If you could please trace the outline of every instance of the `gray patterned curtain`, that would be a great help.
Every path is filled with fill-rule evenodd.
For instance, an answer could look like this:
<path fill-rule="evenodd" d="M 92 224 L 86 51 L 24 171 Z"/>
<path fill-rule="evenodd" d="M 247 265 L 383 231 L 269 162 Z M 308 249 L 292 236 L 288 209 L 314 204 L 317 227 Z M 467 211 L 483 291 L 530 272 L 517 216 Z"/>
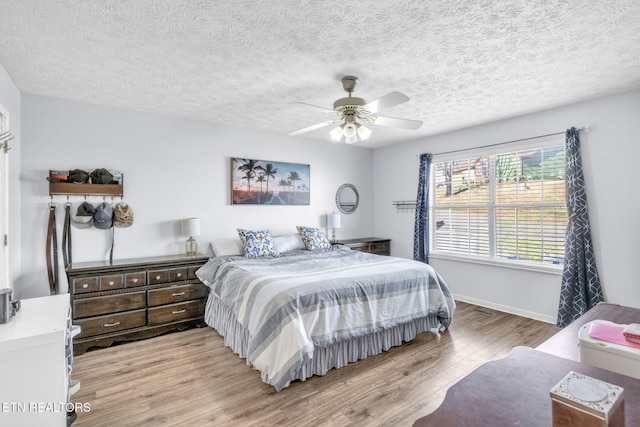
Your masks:
<path fill-rule="evenodd" d="M 416 203 L 416 211 L 414 233 L 414 249 L 413 258 L 424 263 L 428 263 L 429 243 L 429 194 L 430 180 L 431 154 L 427 153 L 420 155 L 420 162 L 418 191 Z"/>
<path fill-rule="evenodd" d="M 581 160 L 579 134 L 574 126 L 566 132 L 566 195 L 569 220 L 565 241 L 565 255 L 557 322 L 558 326 L 565 327 L 603 299 L 603 296 L 596 266 L 589 224 L 586 195 Z"/>

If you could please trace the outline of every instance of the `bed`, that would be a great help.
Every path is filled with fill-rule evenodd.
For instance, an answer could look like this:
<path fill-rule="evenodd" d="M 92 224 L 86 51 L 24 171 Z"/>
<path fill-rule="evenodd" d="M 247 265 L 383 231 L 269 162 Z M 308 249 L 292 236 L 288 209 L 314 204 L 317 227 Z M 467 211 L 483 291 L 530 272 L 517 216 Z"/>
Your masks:
<path fill-rule="evenodd" d="M 224 337 L 224 343 L 261 373 L 262 380 L 280 391 L 296 380 L 304 381 L 313 375 L 324 375 L 327 371 L 387 350 L 413 339 L 417 334 L 427 331 L 438 333 L 449 327 L 456 305 L 445 282 L 429 265 L 411 260 L 365 253 L 334 245 L 331 249 L 316 251 L 296 249 L 272 256 L 249 258 L 242 256 L 214 256 L 197 272 L 198 278 L 210 288 L 204 320 Z"/>

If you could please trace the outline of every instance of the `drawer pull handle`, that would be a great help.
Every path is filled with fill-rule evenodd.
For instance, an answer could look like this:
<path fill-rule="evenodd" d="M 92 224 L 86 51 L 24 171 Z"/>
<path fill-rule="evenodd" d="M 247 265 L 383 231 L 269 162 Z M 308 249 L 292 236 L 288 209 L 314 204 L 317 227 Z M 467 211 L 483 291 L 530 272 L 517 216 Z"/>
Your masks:
<path fill-rule="evenodd" d="M 178 278 L 182 276 L 182 273 L 177 273 L 176 275 Z"/>
<path fill-rule="evenodd" d="M 185 295 L 185 292 L 181 292 L 177 293 L 172 293 L 172 296 L 180 296 Z"/>
<path fill-rule="evenodd" d="M 120 324 L 119 320 L 118 322 L 113 323 L 109 323 L 103 324 L 103 327 L 111 327 L 116 326 Z"/>
<path fill-rule="evenodd" d="M 161 278 L 160 274 L 159 276 L 158 274 L 156 277 L 156 280 L 160 280 Z"/>
<path fill-rule="evenodd" d="M 186 312 L 186 309 L 181 309 L 183 310 L 176 310 L 172 311 L 172 314 L 181 314 Z"/>
<path fill-rule="evenodd" d="M 136 283 L 140 280 L 137 278 L 136 278 L 132 279 L 133 284 L 134 283 Z"/>
<path fill-rule="evenodd" d="M 82 285 L 83 290 L 84 289 L 86 289 L 90 286 L 86 283 Z"/>
<path fill-rule="evenodd" d="M 107 284 L 109 284 L 109 286 L 113 286 L 115 282 L 113 281 L 111 281 Z"/>

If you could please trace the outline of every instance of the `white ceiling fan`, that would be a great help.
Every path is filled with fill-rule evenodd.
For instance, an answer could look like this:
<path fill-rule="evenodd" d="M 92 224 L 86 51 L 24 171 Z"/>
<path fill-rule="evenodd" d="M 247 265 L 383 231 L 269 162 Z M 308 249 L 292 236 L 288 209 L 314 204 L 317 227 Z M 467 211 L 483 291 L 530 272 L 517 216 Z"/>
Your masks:
<path fill-rule="evenodd" d="M 409 97 L 397 91 L 392 92 L 368 103 L 363 98 L 351 97 L 358 79 L 354 76 L 344 76 L 342 80 L 343 88 L 350 95 L 335 101 L 332 109 L 322 107 L 300 102 L 295 102 L 339 117 L 287 133 L 289 135 L 297 135 L 337 123 L 343 122 L 329 133 L 333 140 L 340 141 L 344 136 L 344 141 L 349 144 L 355 143 L 359 140 L 366 140 L 371 134 L 371 130 L 361 124 L 358 120 L 368 124 L 401 128 L 413 130 L 417 129 L 422 125 L 422 121 L 381 116 L 376 113 L 381 110 L 409 101 Z"/>

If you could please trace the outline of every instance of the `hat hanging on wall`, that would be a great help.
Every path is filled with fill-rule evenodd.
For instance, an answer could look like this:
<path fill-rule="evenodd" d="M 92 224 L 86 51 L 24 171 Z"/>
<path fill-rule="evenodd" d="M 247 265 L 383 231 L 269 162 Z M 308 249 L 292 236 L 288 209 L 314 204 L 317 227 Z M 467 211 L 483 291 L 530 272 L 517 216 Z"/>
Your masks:
<path fill-rule="evenodd" d="M 121 202 L 115 206 L 113 210 L 114 226 L 119 228 L 123 228 L 130 227 L 133 222 L 133 211 L 127 203 Z"/>
<path fill-rule="evenodd" d="M 95 216 L 94 214 L 93 219 L 93 224 L 96 228 L 101 229 L 108 229 L 112 227 L 113 221 L 113 209 L 109 203 L 103 202 L 96 208 Z"/>
<path fill-rule="evenodd" d="M 93 205 L 85 201 L 77 207 L 76 214 L 71 215 L 71 224 L 80 229 L 87 229 L 93 227 L 92 221 L 96 210 Z"/>

